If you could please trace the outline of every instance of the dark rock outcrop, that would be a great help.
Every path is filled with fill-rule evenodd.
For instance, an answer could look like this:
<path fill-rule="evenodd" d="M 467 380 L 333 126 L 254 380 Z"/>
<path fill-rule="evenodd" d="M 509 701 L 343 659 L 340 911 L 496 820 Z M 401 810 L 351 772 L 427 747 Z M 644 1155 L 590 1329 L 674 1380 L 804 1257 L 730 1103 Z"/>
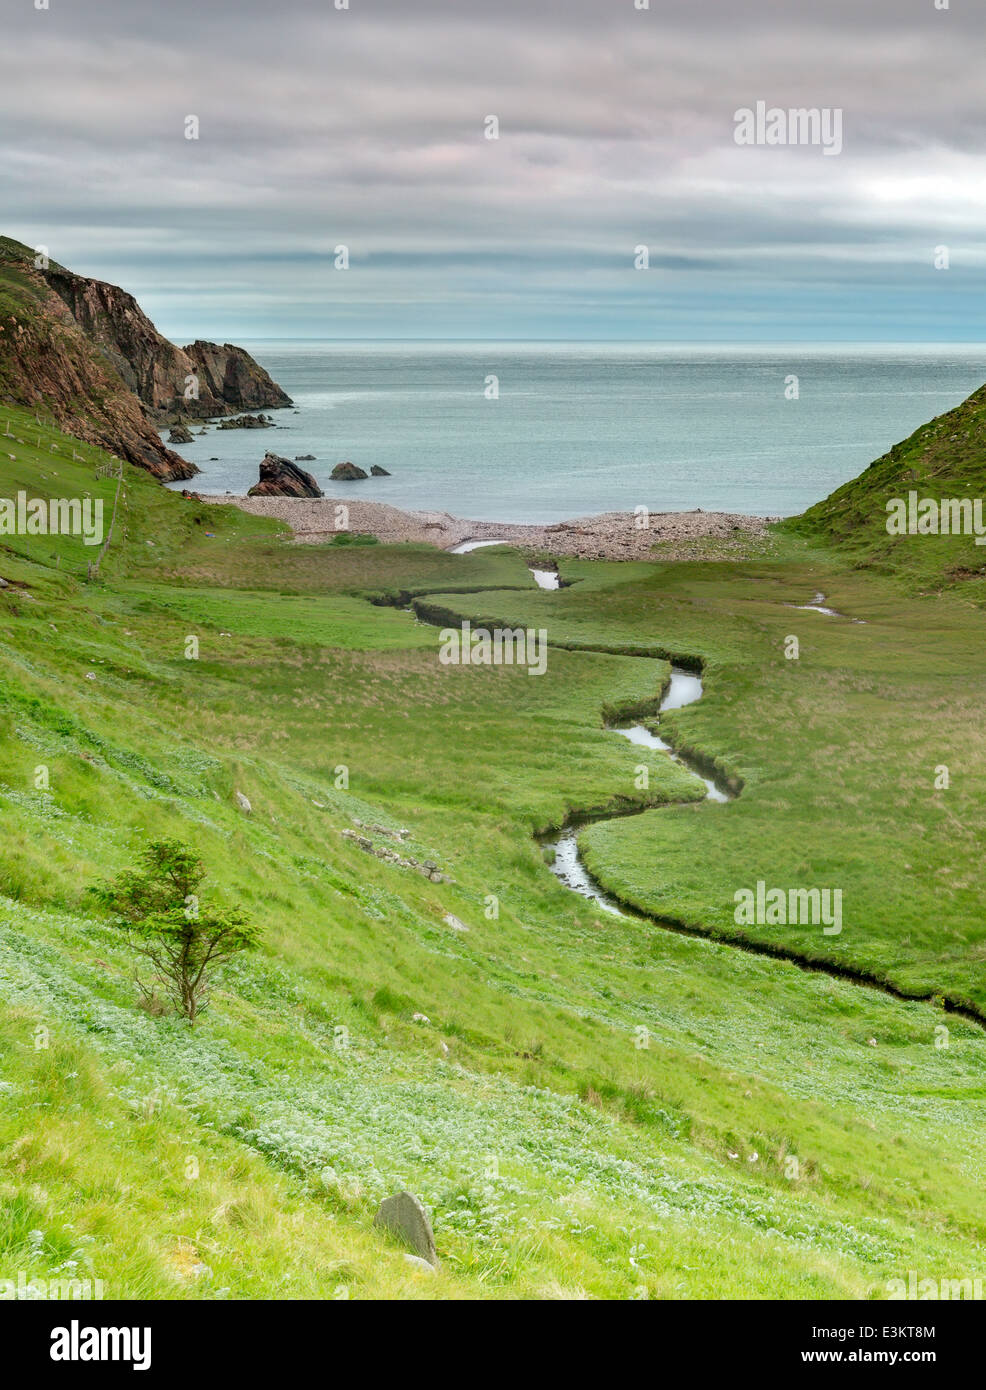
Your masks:
<path fill-rule="evenodd" d="M 221 430 L 268 428 L 274 428 L 274 421 L 262 414 L 252 415 L 246 414 L 227 419 L 221 420 L 217 426 Z"/>
<path fill-rule="evenodd" d="M 203 341 L 197 341 L 183 349 L 190 359 L 199 378 L 200 396 L 223 403 L 234 410 L 255 410 L 292 406 L 292 400 L 271 378 L 267 372 L 243 349 L 230 344 L 219 345 Z"/>
<path fill-rule="evenodd" d="M 387 477 L 392 475 L 386 470 L 378 465 L 372 465 L 370 470 L 371 476 L 378 477 Z"/>
<path fill-rule="evenodd" d="M 194 442 L 194 438 L 192 434 L 185 425 L 178 423 L 171 427 L 168 443 L 173 444 L 188 444 Z"/>
<path fill-rule="evenodd" d="M 258 483 L 249 490 L 248 496 L 281 496 L 311 498 L 323 497 L 323 493 L 312 476 L 287 459 L 268 453 L 260 464 L 260 475 Z"/>
<path fill-rule="evenodd" d="M 364 470 L 349 462 L 337 464 L 333 469 L 331 475 L 331 481 L 352 481 L 365 479 L 369 476 Z"/>

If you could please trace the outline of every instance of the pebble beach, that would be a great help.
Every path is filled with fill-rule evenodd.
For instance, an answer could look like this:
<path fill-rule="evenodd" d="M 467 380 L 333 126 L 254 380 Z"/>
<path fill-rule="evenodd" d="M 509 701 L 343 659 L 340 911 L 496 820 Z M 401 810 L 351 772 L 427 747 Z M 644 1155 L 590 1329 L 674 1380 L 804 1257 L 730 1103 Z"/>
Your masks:
<path fill-rule="evenodd" d="M 427 543 L 448 551 L 468 541 L 498 541 L 548 555 L 595 559 L 647 559 L 655 545 L 664 545 L 673 557 L 678 550 L 685 559 L 696 543 L 710 539 L 745 547 L 751 539 L 765 538 L 770 524 L 778 518 L 698 510 L 683 512 L 652 512 L 645 518 L 626 512 L 610 512 L 544 525 L 465 520 L 445 512 L 401 510 L 388 504 L 338 496 L 317 499 L 203 495 L 203 501 L 235 505 L 245 511 L 286 522 L 298 543 L 323 544 L 337 534 L 336 510 L 341 504 L 348 508 L 348 530 L 372 535 L 384 543 Z"/>

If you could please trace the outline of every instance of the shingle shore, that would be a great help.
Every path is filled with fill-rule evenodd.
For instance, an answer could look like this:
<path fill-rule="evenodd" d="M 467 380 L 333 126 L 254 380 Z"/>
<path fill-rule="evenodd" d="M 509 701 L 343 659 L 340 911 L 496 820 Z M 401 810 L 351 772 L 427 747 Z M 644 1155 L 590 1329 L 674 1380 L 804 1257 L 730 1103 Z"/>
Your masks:
<path fill-rule="evenodd" d="M 342 496 L 314 499 L 204 495 L 202 500 L 235 505 L 250 513 L 277 518 L 290 526 L 298 543 L 323 543 L 337 534 L 336 507 L 347 506 L 349 531 L 373 534 L 383 543 L 426 542 L 446 551 L 468 540 L 499 541 L 547 554 L 592 559 L 645 559 L 654 545 L 663 542 L 687 543 L 707 538 L 738 541 L 766 535 L 768 525 L 779 518 L 702 511 L 650 513 L 647 529 L 640 526 L 640 518 L 632 513 L 611 512 L 553 524 L 536 525 L 466 520 L 438 511 L 406 511 L 387 504 Z"/>

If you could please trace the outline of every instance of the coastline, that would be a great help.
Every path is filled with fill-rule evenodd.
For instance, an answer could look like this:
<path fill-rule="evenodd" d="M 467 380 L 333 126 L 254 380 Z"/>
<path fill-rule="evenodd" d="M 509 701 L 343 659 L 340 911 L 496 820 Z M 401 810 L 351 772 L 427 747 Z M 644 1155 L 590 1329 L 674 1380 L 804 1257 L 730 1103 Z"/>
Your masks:
<path fill-rule="evenodd" d="M 234 505 L 247 512 L 284 521 L 291 529 L 295 543 L 323 544 L 337 534 L 336 507 L 348 507 L 348 531 L 373 535 L 384 544 L 426 543 L 446 552 L 468 541 L 498 541 L 547 555 L 586 559 L 637 560 L 651 558 L 654 545 L 669 544 L 671 558 L 689 558 L 698 545 L 710 539 L 721 543 L 721 550 L 747 554 L 749 541 L 766 539 L 769 525 L 781 518 L 699 510 L 684 512 L 650 512 L 646 529 L 634 513 L 609 512 L 548 524 L 509 523 L 461 519 L 446 512 L 403 510 L 385 503 L 338 497 L 309 498 L 255 497 L 198 493 L 204 503 Z"/>

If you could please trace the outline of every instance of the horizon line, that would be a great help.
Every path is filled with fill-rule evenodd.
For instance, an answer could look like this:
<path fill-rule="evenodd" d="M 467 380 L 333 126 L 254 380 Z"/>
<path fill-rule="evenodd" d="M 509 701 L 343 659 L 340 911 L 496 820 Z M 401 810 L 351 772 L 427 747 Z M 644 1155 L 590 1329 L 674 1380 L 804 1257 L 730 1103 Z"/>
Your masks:
<path fill-rule="evenodd" d="M 897 347 L 986 349 L 986 339 L 678 339 L 649 339 L 614 337 L 583 338 L 579 337 L 445 336 L 410 337 L 402 335 L 343 336 L 295 334 L 257 334 L 248 332 L 242 335 L 254 341 L 277 342 L 350 343 L 475 343 L 600 345 L 607 344 L 659 347 L 733 348 L 796 347 L 840 348 L 845 347 L 869 347 L 878 348 Z M 163 334 L 175 343 L 201 339 L 202 333 Z M 218 334 L 212 341 L 217 341 L 224 334 Z"/>

